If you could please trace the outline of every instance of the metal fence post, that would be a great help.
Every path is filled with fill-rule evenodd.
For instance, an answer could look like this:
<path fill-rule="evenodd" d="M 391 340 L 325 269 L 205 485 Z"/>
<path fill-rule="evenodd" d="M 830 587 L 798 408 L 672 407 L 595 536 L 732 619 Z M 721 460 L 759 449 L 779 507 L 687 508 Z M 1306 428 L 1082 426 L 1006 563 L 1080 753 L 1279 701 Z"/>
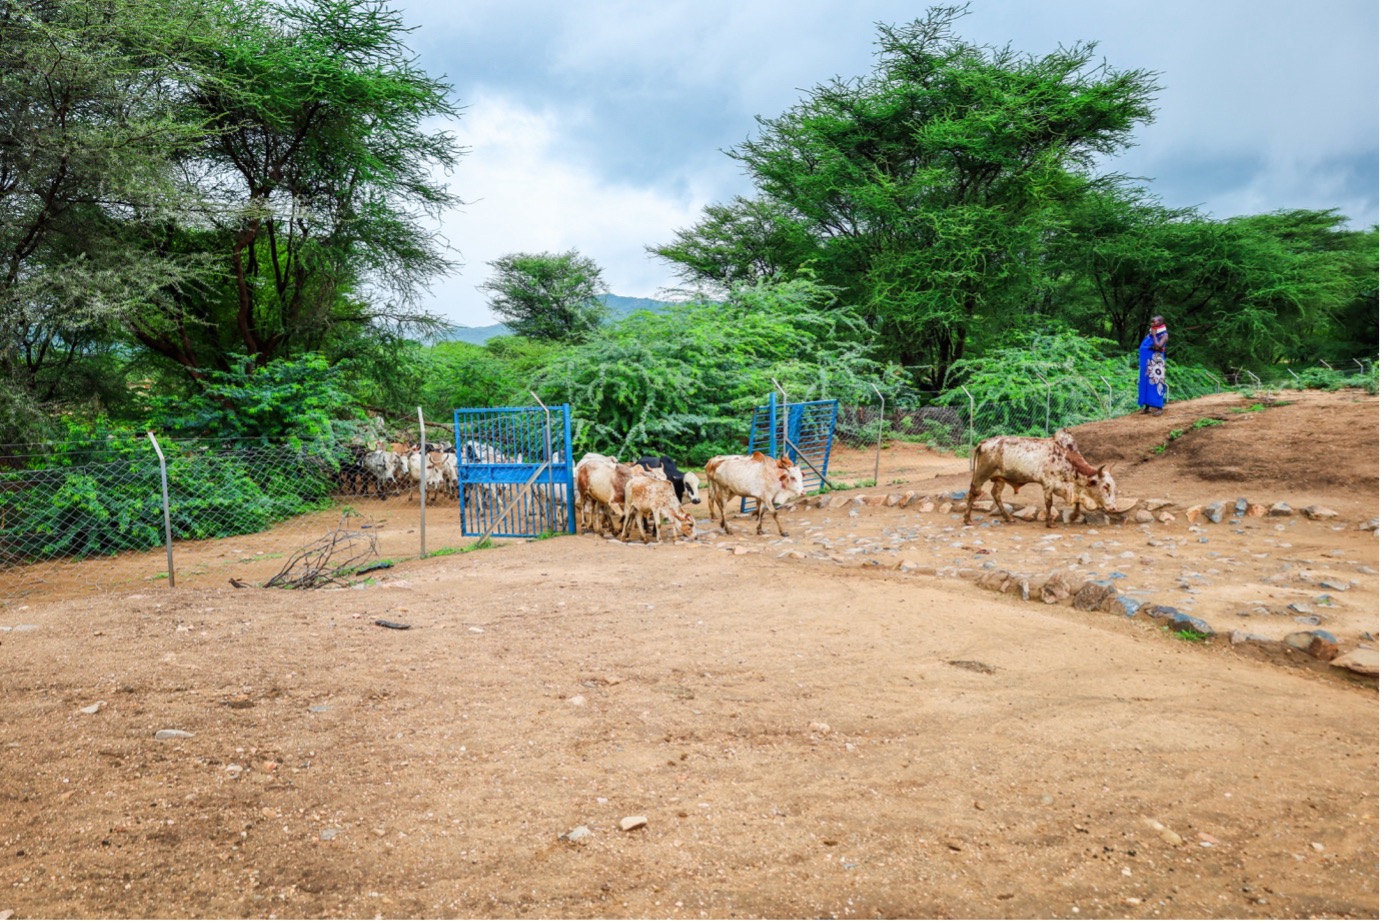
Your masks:
<path fill-rule="evenodd" d="M 1113 417 L 1113 384 L 1104 376 L 1098 376 L 1106 386 L 1107 390 L 1107 398 L 1105 410 L 1105 417 L 1109 418 Z"/>
<path fill-rule="evenodd" d="M 790 405 L 790 401 L 785 389 L 779 383 L 776 379 L 770 378 L 783 400 L 783 418 L 782 439 L 784 446 L 784 455 L 789 454 L 790 430 L 789 421 Z M 771 427 L 774 423 L 771 416 Z"/>
<path fill-rule="evenodd" d="M 877 487 L 879 483 L 880 456 L 882 447 L 882 436 L 884 424 L 885 398 L 872 381 L 870 385 L 880 399 L 880 413 L 877 440 L 877 446 L 875 460 L 874 479 Z"/>
<path fill-rule="evenodd" d="M 1051 384 L 1045 376 L 1040 372 L 1035 369 L 1034 373 L 1043 383 L 1045 387 L 1045 417 L 1044 436 L 1050 434 L 1051 425 L 1050 424 Z"/>
<path fill-rule="evenodd" d="M 420 479 L 418 484 L 420 509 L 420 558 L 427 558 L 426 525 L 426 507 L 428 448 L 426 437 L 426 432 L 422 408 L 418 406 L 417 410 L 420 434 L 419 448 L 420 460 Z"/>
<path fill-rule="evenodd" d="M 969 401 L 968 428 L 969 441 L 968 446 L 968 455 L 970 462 L 968 466 L 970 470 L 974 471 L 975 427 L 975 404 L 974 397 L 964 385 L 960 388 L 966 395 Z"/>
<path fill-rule="evenodd" d="M 147 435 L 154 448 L 159 461 L 161 480 L 163 516 L 168 572 L 169 588 L 175 588 L 175 578 L 173 560 L 173 548 L 167 470 L 166 462 L 160 446 L 152 430 L 148 430 Z"/>
<path fill-rule="evenodd" d="M 550 410 L 531 388 L 530 393 L 544 413 L 544 461 L 549 464 L 548 490 L 545 505 L 545 518 L 550 529 L 554 530 L 553 526 L 556 520 L 555 503 L 555 491 L 551 463 L 553 459 L 551 429 L 551 417 Z"/>

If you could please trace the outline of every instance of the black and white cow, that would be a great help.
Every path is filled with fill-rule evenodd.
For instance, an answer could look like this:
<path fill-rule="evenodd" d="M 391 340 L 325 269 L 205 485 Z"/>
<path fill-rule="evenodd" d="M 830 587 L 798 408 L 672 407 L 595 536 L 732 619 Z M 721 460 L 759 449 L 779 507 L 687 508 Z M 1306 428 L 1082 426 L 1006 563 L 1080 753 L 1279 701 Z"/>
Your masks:
<path fill-rule="evenodd" d="M 635 464 L 650 470 L 662 470 L 665 476 L 673 485 L 677 500 L 681 504 L 691 503 L 701 504 L 699 479 L 695 473 L 680 471 L 670 457 L 642 457 Z"/>

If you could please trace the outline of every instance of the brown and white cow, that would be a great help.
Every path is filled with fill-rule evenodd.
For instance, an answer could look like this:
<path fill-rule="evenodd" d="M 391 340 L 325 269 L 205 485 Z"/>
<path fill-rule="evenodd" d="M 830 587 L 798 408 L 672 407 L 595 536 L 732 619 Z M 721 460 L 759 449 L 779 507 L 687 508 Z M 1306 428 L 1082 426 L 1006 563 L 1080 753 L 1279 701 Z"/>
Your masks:
<path fill-rule="evenodd" d="M 1116 485 L 1109 466 L 1093 467 L 1081 455 L 1070 433 L 1062 428 L 1051 438 L 997 436 L 978 443 L 972 454 L 974 470 L 966 504 L 964 524 L 971 524 L 973 503 L 988 482 L 992 484 L 991 492 L 997 509 L 1006 521 L 1014 521 L 1000 498 L 1005 484 L 1016 490 L 1029 483 L 1038 483 L 1044 491 L 1047 527 L 1054 527 L 1052 508 L 1054 495 L 1060 492 L 1069 505 L 1085 503 L 1111 513 L 1116 511 Z"/>
<path fill-rule="evenodd" d="M 737 455 L 725 455 L 713 457 L 706 463 L 707 487 L 711 516 L 714 521 L 719 516 L 721 526 L 727 535 L 731 533 L 725 517 L 725 504 L 727 500 L 741 496 L 753 499 L 757 502 L 757 534 L 764 534 L 763 522 L 766 511 L 771 512 L 781 535 L 787 536 L 778 516 L 777 505 L 789 503 L 803 495 L 805 491 L 802 471 L 786 456 L 776 460 L 756 451 L 751 456 Z"/>
<path fill-rule="evenodd" d="M 624 521 L 625 487 L 631 478 L 646 474 L 655 479 L 665 479 L 661 471 L 646 472 L 645 469 L 619 463 L 615 458 L 589 452 L 577 464 L 574 475 L 579 505 L 578 534 L 586 527 L 601 534 L 604 530 L 597 518 L 597 512 L 613 534 L 618 532 L 616 523 Z"/>
<path fill-rule="evenodd" d="M 665 517 L 674 525 L 683 537 L 691 537 L 696 533 L 693 518 L 683 510 L 672 482 L 651 476 L 635 476 L 626 483 L 624 491 L 624 525 L 620 538 L 628 539 L 631 524 L 637 524 L 641 540 L 648 542 L 644 518 L 651 517 L 656 541 L 662 542 L 662 521 Z"/>

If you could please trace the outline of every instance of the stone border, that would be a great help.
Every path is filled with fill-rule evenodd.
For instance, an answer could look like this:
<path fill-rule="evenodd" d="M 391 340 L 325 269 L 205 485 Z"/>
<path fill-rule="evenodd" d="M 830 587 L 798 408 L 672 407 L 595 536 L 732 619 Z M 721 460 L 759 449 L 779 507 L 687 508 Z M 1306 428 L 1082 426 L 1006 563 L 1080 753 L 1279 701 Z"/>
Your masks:
<path fill-rule="evenodd" d="M 1065 605 L 1084 611 L 1099 611 L 1128 617 L 1147 616 L 1175 633 L 1188 632 L 1206 640 L 1218 634 L 1207 622 L 1172 607 L 1122 596 L 1110 580 L 1077 580 L 1063 572 L 1054 572 L 1039 583 L 1038 578 L 996 569 L 979 572 L 963 568 L 955 575 L 976 583 L 982 589 L 1016 596 L 1023 600 Z M 1340 641 L 1327 630 L 1291 632 L 1281 641 L 1236 630 L 1229 635 L 1230 645 L 1253 644 L 1287 654 L 1301 654 L 1344 671 L 1379 679 L 1379 650 L 1361 646 L 1342 654 Z M 848 495 L 826 492 L 800 503 L 807 508 L 838 509 L 850 505 L 901 508 L 914 507 L 918 512 L 948 515 L 964 507 L 965 491 L 927 495 L 910 490 L 903 493 Z M 1230 512 L 1229 524 L 1236 524 L 1244 517 L 1288 517 L 1298 514 L 1315 521 L 1329 521 L 1340 517 L 1334 510 L 1315 504 L 1295 510 L 1285 501 L 1266 506 L 1242 498 L 1235 501 L 1219 501 L 1187 507 L 1183 513 L 1189 524 L 1221 524 Z M 1163 499 L 1126 501 L 1118 513 L 1091 512 L 1069 507 L 1062 510 L 1061 520 L 1067 524 L 1107 525 L 1132 521 L 1139 524 L 1170 524 L 1179 518 L 1169 510 L 1174 501 Z M 1035 521 L 1042 513 L 1033 505 L 1018 510 L 1006 503 L 1011 515 L 1022 521 Z M 995 509 L 993 500 L 977 500 L 973 509 L 989 514 Z M 1359 524 L 1361 530 L 1378 532 L 1378 518 Z M 918 567 L 907 572 L 938 576 L 936 568 Z"/>

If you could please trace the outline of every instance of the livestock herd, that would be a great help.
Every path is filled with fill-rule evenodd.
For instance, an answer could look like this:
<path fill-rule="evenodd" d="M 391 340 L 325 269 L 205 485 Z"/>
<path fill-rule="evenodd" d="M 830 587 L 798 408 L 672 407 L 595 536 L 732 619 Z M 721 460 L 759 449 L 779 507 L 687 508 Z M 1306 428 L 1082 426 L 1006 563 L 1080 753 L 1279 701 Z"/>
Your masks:
<path fill-rule="evenodd" d="M 695 535 L 695 519 L 682 507 L 702 502 L 703 478 L 693 471 L 681 471 L 669 457 L 644 457 L 628 464 L 608 455 L 588 452 L 573 468 L 578 534 L 590 531 L 629 540 L 634 529 L 643 541 L 662 541 L 665 521 L 683 538 Z M 1025 484 L 1038 483 L 1044 492 L 1047 526 L 1054 526 L 1053 499 L 1060 495 L 1070 505 L 1116 512 L 1116 485 L 1108 466 L 1093 467 L 1082 456 L 1071 433 L 1061 428 L 1050 438 L 999 436 L 980 441 L 972 453 L 972 479 L 966 500 L 964 522 L 971 525 L 974 502 L 989 483 L 996 510 L 1007 521 L 1013 520 L 1000 495 L 1006 485 L 1016 492 Z M 411 445 L 393 443 L 387 448 L 357 449 L 339 475 L 346 492 L 381 498 L 404 493 L 409 500 L 424 492 L 429 499 L 459 497 L 458 446 L 445 444 Z M 764 515 L 771 514 L 781 536 L 787 534 L 778 518 L 778 508 L 805 495 L 803 471 L 787 457 L 775 459 L 757 451 L 749 455 L 720 455 L 707 460 L 704 471 L 710 518 L 728 534 L 726 502 L 742 497 L 755 503 L 757 534 L 764 534 Z M 523 464 L 523 458 L 510 458 L 489 444 L 468 440 L 459 446 L 462 465 Z M 566 506 L 567 486 L 559 483 L 549 501 Z M 551 461 L 561 463 L 560 453 Z"/>

